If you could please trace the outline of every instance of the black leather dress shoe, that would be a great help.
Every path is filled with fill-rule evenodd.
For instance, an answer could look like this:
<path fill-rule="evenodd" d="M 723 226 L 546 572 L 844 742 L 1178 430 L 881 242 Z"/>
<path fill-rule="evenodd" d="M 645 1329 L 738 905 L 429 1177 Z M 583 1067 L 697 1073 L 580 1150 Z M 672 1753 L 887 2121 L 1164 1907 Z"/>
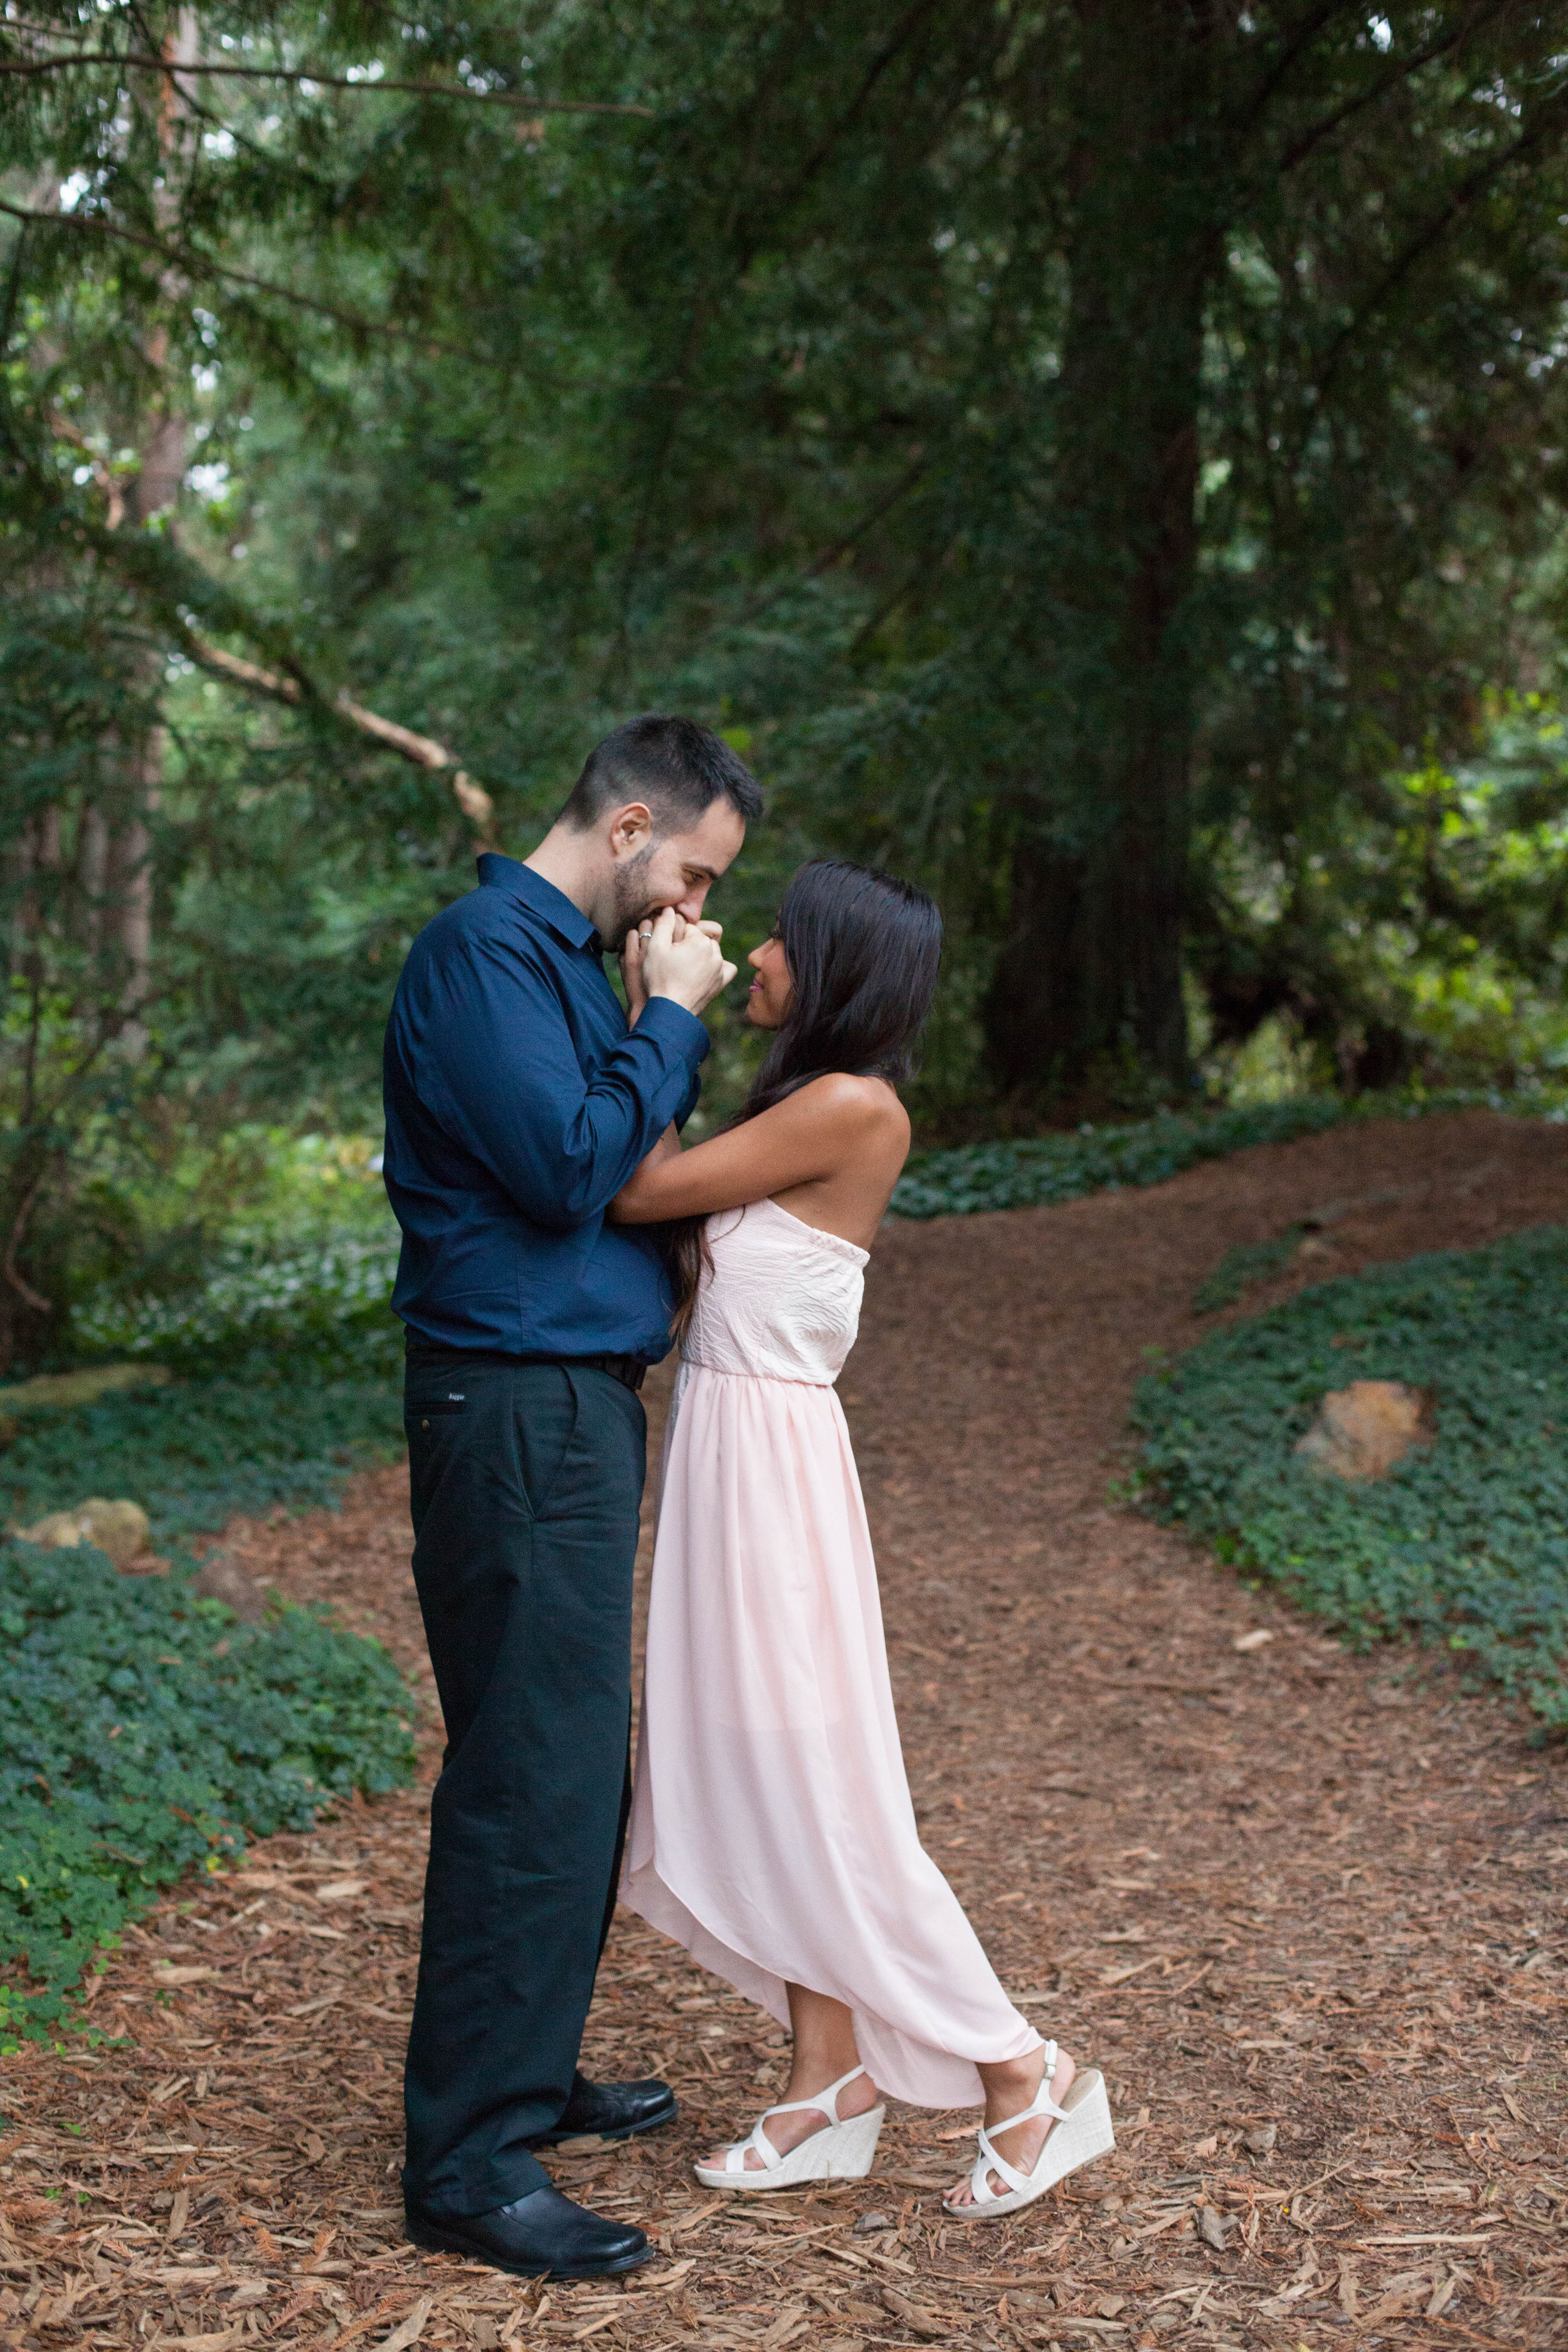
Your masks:
<path fill-rule="evenodd" d="M 649 2259 L 652 2250 L 643 2231 L 629 2223 L 611 2221 L 570 2200 L 548 2185 L 495 2210 L 478 2216 L 431 2215 L 405 2202 L 405 2230 L 410 2242 L 426 2250 L 451 2252 L 515 2275 L 574 2280 L 617 2274 L 632 2270 Z"/>
<path fill-rule="evenodd" d="M 596 2135 L 609 2140 L 622 2140 L 674 2122 L 679 2113 L 678 2104 L 669 2085 L 656 2078 L 620 2084 L 593 2084 L 577 2072 L 569 2099 L 555 2126 L 529 2143 L 534 2147 L 551 2147 L 574 2137 Z"/>

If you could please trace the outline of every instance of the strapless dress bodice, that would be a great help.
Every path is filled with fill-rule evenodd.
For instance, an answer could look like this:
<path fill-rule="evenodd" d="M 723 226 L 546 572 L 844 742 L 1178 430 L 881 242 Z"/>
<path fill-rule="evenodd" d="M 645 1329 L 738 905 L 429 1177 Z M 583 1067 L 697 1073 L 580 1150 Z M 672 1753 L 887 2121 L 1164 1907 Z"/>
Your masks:
<path fill-rule="evenodd" d="M 707 1221 L 713 1271 L 703 1278 L 682 1351 L 683 1364 L 724 1373 L 831 1386 L 856 1340 L 868 1253 L 839 1236 L 811 1227 L 768 1198 L 742 1210 L 721 1212 Z"/>

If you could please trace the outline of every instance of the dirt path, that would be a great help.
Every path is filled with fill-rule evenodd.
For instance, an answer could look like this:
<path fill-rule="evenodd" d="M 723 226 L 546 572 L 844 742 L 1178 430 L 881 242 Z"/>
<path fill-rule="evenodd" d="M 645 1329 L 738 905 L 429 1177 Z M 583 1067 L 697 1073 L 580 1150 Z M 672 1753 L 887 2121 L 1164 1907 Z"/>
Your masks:
<path fill-rule="evenodd" d="M 963 2150 L 963 2117 L 895 2109 L 869 2183 L 730 2207 L 697 2192 L 686 2167 L 699 2146 L 747 2126 L 779 2074 L 776 2029 L 630 1918 L 617 1926 L 584 2061 L 597 2074 L 668 2072 L 684 2104 L 680 2125 L 637 2148 L 571 2150 L 554 2167 L 572 2192 L 647 2222 L 664 2252 L 625 2287 L 538 2290 L 413 2252 L 398 2233 L 399 2065 L 417 1937 L 423 1794 L 350 1807 L 314 1838 L 270 1840 L 241 1877 L 169 1905 L 128 1942 L 94 2012 L 126 2045 L 91 2057 L 30 2055 L 2 2070 L 0 2336 L 16 2345 L 347 2346 L 565 2340 L 671 2345 L 1150 2344 L 1546 2346 L 1568 2341 L 1567 1771 L 1517 1717 L 1408 1653 L 1358 1660 L 1107 1498 L 1142 1349 L 1191 1341 L 1190 1293 L 1226 1249 L 1329 1202 L 1387 1193 L 1333 1223 L 1294 1282 L 1568 1216 L 1568 1131 L 1477 1116 L 1340 1131 L 1066 1207 L 889 1230 L 871 1271 L 862 1339 L 842 1383 L 875 1528 L 909 1770 L 926 1833 L 1010 1985 L 1042 2025 L 1110 2075 L 1120 2152 L 1008 2225 L 944 2225 L 936 2195 Z M 359 1478 L 342 1513 L 242 1530 L 255 1569 L 294 1595 L 330 1598 L 412 1664 L 419 1659 L 401 1476 Z"/>

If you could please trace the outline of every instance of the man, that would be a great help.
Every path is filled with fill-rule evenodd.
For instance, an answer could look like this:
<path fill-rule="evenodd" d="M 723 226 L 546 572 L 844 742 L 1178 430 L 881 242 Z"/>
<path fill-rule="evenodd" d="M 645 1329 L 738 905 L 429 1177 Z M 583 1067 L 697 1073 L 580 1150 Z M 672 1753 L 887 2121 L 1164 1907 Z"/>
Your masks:
<path fill-rule="evenodd" d="M 733 974 L 701 909 L 763 805 L 755 780 L 717 735 L 686 719 L 646 716 L 618 729 L 594 751 L 557 821 L 528 860 L 481 856 L 479 888 L 439 914 L 416 940 L 397 988 L 385 1045 L 385 1182 L 405 1236 L 394 1305 L 407 1327 L 406 1409 L 416 1584 L 448 1740 L 433 1804 L 421 1959 L 405 2077 L 407 2230 L 414 2242 L 523 2275 L 595 2276 L 630 2269 L 648 2256 L 643 2231 L 592 2213 L 554 2191 L 531 2149 L 582 2132 L 622 2137 L 673 2119 L 676 2101 L 662 2082 L 592 2085 L 575 2070 L 580 2041 L 614 1901 L 628 1794 L 632 1572 L 646 1459 L 642 1372 L 668 1350 L 669 1297 L 658 1251 L 642 1230 L 605 1223 L 607 1204 L 667 1127 L 689 1114 L 710 1039 L 698 1014 Z M 630 1031 L 601 958 L 641 927 L 647 1001 Z"/>

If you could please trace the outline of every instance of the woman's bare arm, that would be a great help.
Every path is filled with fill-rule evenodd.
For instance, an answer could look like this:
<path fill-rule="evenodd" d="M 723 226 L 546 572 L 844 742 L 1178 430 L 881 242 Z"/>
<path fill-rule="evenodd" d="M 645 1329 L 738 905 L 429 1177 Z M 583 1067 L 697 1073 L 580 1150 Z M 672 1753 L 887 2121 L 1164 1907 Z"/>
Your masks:
<path fill-rule="evenodd" d="M 608 1213 L 616 1223 L 647 1223 L 742 1206 L 800 1185 L 833 1177 L 895 1125 L 907 1136 L 907 1118 L 893 1090 L 883 1082 L 843 1074 L 816 1079 L 746 1123 L 688 1150 L 666 1153 L 667 1134 L 617 1195 Z"/>
<path fill-rule="evenodd" d="M 671 1158 L 679 1158 L 683 1150 L 679 1131 L 672 1120 L 664 1131 L 638 1168 L 653 1169 Z"/>

